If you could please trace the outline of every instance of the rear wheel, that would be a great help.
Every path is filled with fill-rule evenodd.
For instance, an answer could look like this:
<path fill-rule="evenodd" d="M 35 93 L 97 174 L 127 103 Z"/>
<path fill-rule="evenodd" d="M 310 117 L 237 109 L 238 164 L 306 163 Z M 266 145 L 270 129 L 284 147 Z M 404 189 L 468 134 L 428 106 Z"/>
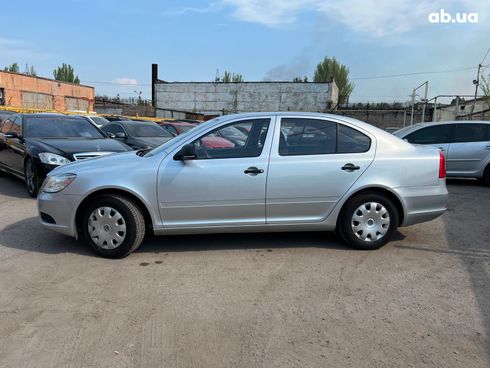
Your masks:
<path fill-rule="evenodd" d="M 31 159 L 28 159 L 25 164 L 24 169 L 24 175 L 26 187 L 28 194 L 32 197 L 36 197 L 38 193 L 39 189 L 40 182 L 36 167 L 34 163 Z"/>
<path fill-rule="evenodd" d="M 104 195 L 94 199 L 84 210 L 81 221 L 82 234 L 84 239 L 91 247 L 95 253 L 103 257 L 110 258 L 121 258 L 126 256 L 138 248 L 144 238 L 145 232 L 145 224 L 144 217 L 140 209 L 131 199 L 117 195 Z"/>
<path fill-rule="evenodd" d="M 337 231 L 342 240 L 352 247 L 360 249 L 378 249 L 387 243 L 390 239 L 393 233 L 397 228 L 399 216 L 396 208 L 392 202 L 384 196 L 377 193 L 364 193 L 353 197 L 344 206 L 339 219 Z"/>
<path fill-rule="evenodd" d="M 490 185 L 490 165 L 488 165 L 485 170 L 483 178 L 483 180 L 486 185 Z"/>

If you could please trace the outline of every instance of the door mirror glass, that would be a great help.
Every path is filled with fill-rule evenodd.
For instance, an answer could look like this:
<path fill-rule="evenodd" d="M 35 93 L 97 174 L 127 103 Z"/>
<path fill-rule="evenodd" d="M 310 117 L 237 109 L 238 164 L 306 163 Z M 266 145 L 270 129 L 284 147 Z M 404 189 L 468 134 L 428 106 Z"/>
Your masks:
<path fill-rule="evenodd" d="M 187 144 L 182 147 L 181 149 L 174 157 L 175 160 L 193 160 L 197 158 L 195 145 L 191 143 L 192 144 Z"/>

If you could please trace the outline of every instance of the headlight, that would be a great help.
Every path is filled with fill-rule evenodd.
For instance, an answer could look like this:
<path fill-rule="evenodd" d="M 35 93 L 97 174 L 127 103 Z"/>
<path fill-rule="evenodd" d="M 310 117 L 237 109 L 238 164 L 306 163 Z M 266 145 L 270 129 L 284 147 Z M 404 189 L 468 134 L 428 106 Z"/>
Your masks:
<path fill-rule="evenodd" d="M 69 173 L 67 174 L 52 175 L 52 176 L 48 175 L 43 184 L 40 191 L 48 193 L 54 193 L 62 191 L 64 189 L 75 180 L 77 174 L 71 174 Z"/>
<path fill-rule="evenodd" d="M 62 156 L 52 153 L 43 152 L 39 154 L 39 155 L 41 162 L 47 164 L 58 166 L 64 165 L 70 163 L 70 160 Z"/>

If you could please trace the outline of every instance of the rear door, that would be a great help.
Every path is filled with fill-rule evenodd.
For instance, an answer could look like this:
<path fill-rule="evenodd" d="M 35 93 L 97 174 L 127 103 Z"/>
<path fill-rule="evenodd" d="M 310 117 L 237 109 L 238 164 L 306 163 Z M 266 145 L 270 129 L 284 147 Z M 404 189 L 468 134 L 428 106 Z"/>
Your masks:
<path fill-rule="evenodd" d="M 456 124 L 453 143 L 451 142 L 449 154 L 447 158 L 448 171 L 450 170 L 451 175 L 470 175 L 475 174 L 481 171 L 486 163 L 490 153 L 490 124 L 472 123 L 460 123 Z"/>
<path fill-rule="evenodd" d="M 375 149 L 374 137 L 353 127 L 325 119 L 314 118 L 282 117 L 275 131 L 274 140 L 271 151 L 267 184 L 266 208 L 267 222 L 272 224 L 314 222 L 318 222 L 325 219 L 339 200 L 366 169 L 374 159 Z"/>

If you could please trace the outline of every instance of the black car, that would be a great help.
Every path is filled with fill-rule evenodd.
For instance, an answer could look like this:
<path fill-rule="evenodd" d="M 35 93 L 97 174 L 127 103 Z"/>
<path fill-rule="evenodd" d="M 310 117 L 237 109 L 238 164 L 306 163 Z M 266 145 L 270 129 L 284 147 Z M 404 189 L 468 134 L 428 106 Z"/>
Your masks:
<path fill-rule="evenodd" d="M 0 111 L 0 123 L 4 120 L 8 118 L 10 116 L 14 114 L 15 113 L 11 111 L 1 110 Z"/>
<path fill-rule="evenodd" d="M 175 136 L 155 123 L 151 122 L 135 121 L 115 121 L 110 124 L 105 125 L 100 129 L 104 132 L 134 149 L 152 149 L 168 141 Z"/>
<path fill-rule="evenodd" d="M 49 171 L 56 167 L 70 162 L 99 156 L 110 153 L 130 151 L 129 147 L 110 138 L 87 120 L 81 117 L 58 114 L 15 114 L 0 123 L 0 170 L 12 174 L 25 180 L 28 193 L 33 197 L 37 195 L 39 188 Z"/>

